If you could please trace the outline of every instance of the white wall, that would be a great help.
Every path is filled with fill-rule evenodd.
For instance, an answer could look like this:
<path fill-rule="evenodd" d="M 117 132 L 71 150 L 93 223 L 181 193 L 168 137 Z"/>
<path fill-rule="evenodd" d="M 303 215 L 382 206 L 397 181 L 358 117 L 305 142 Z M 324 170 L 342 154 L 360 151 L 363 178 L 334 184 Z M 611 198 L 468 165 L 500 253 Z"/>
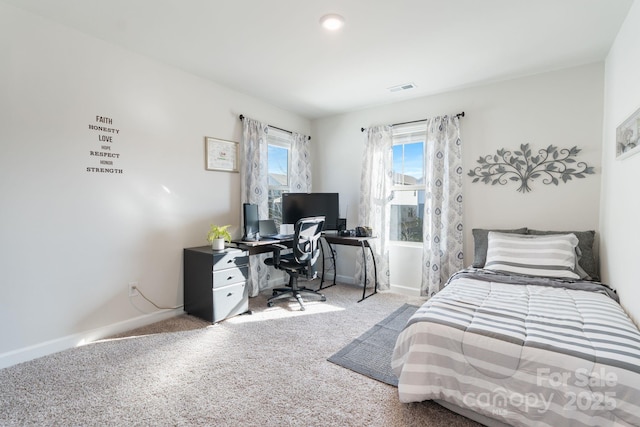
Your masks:
<path fill-rule="evenodd" d="M 136 280 L 144 293 L 161 305 L 171 307 L 182 304 L 182 248 L 206 244 L 205 236 L 210 223 L 233 224 L 236 237 L 240 218 L 239 174 L 204 170 L 204 136 L 240 141 L 241 130 L 240 113 L 274 125 L 310 134 L 310 121 L 244 95 L 195 77 L 0 3 L 0 147 L 0 192 L 2 199 L 0 214 L 0 278 L 0 367 L 152 320 L 147 314 L 158 311 L 138 297 L 128 300 L 127 283 Z M 85 168 L 99 166 L 99 160 L 89 155 L 90 150 L 102 150 L 98 135 L 113 135 L 112 152 L 121 155 L 112 165 L 123 170 L 122 174 L 89 173 Z M 121 130 L 118 136 L 89 130 L 98 115 L 113 118 L 111 127 Z"/>
<path fill-rule="evenodd" d="M 639 258 L 638 242 L 640 242 L 640 193 L 636 183 L 640 181 L 640 154 L 621 160 L 615 160 L 615 131 L 618 126 L 640 107 L 640 84 L 638 78 L 640 74 L 640 2 L 635 2 L 628 15 L 606 60 L 605 75 L 604 126 L 602 154 L 603 164 L 603 178 L 601 204 L 601 265 L 604 280 L 616 287 L 623 305 L 637 323 L 640 322 L 640 289 L 637 269 Z"/>
<path fill-rule="evenodd" d="M 617 287 L 627 308 L 640 318 L 640 304 L 631 270 L 639 228 L 632 222 L 640 209 L 638 196 L 628 190 L 638 173 L 639 155 L 619 163 L 613 159 L 614 128 L 640 105 L 637 86 L 640 12 L 636 2 L 606 63 L 606 96 L 603 100 L 604 65 L 596 64 L 410 100 L 313 121 L 273 107 L 251 97 L 195 77 L 0 3 L 0 144 L 1 243 L 0 322 L 6 326 L 0 329 L 0 367 L 149 321 L 156 310 L 137 297 L 129 301 L 126 283 L 137 280 L 145 294 L 167 307 L 182 304 L 182 247 L 205 245 L 204 236 L 210 222 L 239 224 L 239 174 L 204 171 L 204 135 L 239 141 L 241 126 L 237 116 L 241 113 L 272 124 L 313 135 L 314 191 L 340 191 L 341 213 L 348 216 L 349 228 L 356 226 L 363 141 L 359 128 L 466 111 L 462 123 L 465 172 L 476 165 L 475 159 L 503 147 L 514 149 L 527 142 L 535 146 L 582 147 L 581 159 L 596 167 L 597 174 L 556 187 L 534 183 L 532 193 L 519 194 L 513 185 L 491 187 L 465 179 L 465 264 L 472 262 L 471 228 L 525 226 L 552 229 L 599 229 L 603 230 L 603 277 Z M 114 138 L 113 151 L 122 155 L 115 165 L 123 169 L 123 175 L 86 173 L 86 166 L 98 166 L 88 151 L 98 149 L 97 133 L 88 129 L 98 115 L 108 116 L 122 133 Z M 412 294 L 419 287 L 418 253 L 403 247 L 392 260 L 402 274 L 391 278 L 396 288 Z M 355 249 L 339 247 L 338 273 L 344 281 L 353 276 Z M 601 176 L 603 180 L 601 219 L 598 210 Z"/>
<path fill-rule="evenodd" d="M 582 150 L 578 158 L 596 168 L 596 174 L 556 186 L 533 182 L 530 194 L 517 193 L 515 185 L 493 186 L 473 182 L 465 175 L 464 188 L 465 265 L 470 265 L 473 255 L 472 228 L 527 226 L 540 229 L 598 230 L 601 170 L 600 166 L 603 100 L 603 63 L 589 65 L 411 100 L 317 120 L 313 122 L 313 135 L 320 143 L 314 146 L 314 191 L 340 191 L 340 204 L 349 206 L 348 227 L 356 226 L 364 138 L 361 128 L 379 124 L 390 124 L 465 111 L 466 115 L 461 122 L 465 174 L 477 165 L 476 161 L 481 155 L 494 154 L 498 148 L 517 150 L 521 144 L 528 143 L 535 149 L 546 148 L 550 143 L 563 149 L 577 146 Z M 395 248 L 391 256 L 392 288 L 415 294 L 420 282 L 420 268 L 414 261 L 420 259 L 413 248 Z M 338 276 L 354 276 L 354 258 L 342 257 L 338 265 Z"/>

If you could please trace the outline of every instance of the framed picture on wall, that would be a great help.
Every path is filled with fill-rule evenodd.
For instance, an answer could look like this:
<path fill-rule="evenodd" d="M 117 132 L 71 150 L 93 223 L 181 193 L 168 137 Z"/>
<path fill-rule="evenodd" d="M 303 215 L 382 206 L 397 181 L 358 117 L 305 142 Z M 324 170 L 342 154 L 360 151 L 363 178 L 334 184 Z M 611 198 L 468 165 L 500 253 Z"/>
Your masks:
<path fill-rule="evenodd" d="M 616 128 L 616 159 L 621 160 L 639 152 L 640 152 L 640 108 Z"/>
<path fill-rule="evenodd" d="M 238 142 L 224 140 L 211 137 L 205 137 L 205 148 L 206 170 L 220 171 L 235 172 L 239 172 Z"/>

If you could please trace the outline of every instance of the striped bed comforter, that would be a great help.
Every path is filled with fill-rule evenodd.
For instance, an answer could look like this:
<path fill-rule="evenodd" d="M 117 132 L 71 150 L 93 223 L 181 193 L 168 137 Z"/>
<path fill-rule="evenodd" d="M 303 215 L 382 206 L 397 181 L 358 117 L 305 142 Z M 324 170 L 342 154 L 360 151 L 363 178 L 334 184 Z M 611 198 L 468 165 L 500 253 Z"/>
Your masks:
<path fill-rule="evenodd" d="M 640 426 L 640 333 L 617 302 L 616 295 L 600 283 L 513 276 L 482 270 L 465 270 L 452 277 L 446 287 L 422 306 L 409 321 L 397 340 L 392 359 L 392 367 L 399 380 L 398 388 L 400 401 L 442 400 L 514 426 Z"/>

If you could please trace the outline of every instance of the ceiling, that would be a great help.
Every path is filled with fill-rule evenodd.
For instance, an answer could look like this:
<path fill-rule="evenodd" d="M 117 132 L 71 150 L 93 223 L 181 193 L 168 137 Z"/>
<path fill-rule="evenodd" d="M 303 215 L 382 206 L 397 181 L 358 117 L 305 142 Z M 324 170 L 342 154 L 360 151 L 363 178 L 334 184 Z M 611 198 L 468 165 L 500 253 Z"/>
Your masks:
<path fill-rule="evenodd" d="M 485 83 L 595 62 L 604 59 L 631 5 L 632 0 L 246 0 L 0 0 L 104 40 L 244 93 L 311 119 Z M 320 27 L 319 18 L 329 12 L 343 15 L 347 24 L 338 32 L 330 33 Z M 391 93 L 387 88 L 412 82 L 417 88 Z"/>

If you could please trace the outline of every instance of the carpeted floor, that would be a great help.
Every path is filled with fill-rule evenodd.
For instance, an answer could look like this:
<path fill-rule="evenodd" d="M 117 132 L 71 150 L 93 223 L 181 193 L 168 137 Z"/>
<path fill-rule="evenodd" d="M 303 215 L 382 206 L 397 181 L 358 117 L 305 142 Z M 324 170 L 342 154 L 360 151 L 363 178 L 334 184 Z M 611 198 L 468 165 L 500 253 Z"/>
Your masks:
<path fill-rule="evenodd" d="M 372 378 L 394 386 L 398 385 L 398 379 L 391 369 L 391 361 L 393 349 L 398 336 L 409 318 L 414 314 L 418 307 L 413 305 L 405 304 L 384 319 L 329 358 L 328 360 L 341 366 Z"/>
<path fill-rule="evenodd" d="M 355 286 L 339 285 L 323 291 L 328 301 L 308 303 L 306 312 L 299 311 L 297 303 L 282 303 L 268 309 L 266 302 L 269 292 L 249 300 L 253 315 L 238 316 L 215 325 L 184 315 L 121 336 L 72 349 L 0 370 L 0 426 L 76 425 L 81 426 L 128 425 L 287 426 L 475 426 L 476 424 L 432 402 L 403 404 L 398 401 L 396 388 L 326 361 L 329 357 L 406 303 L 420 305 L 422 299 L 382 292 L 357 304 L 361 290 Z"/>

